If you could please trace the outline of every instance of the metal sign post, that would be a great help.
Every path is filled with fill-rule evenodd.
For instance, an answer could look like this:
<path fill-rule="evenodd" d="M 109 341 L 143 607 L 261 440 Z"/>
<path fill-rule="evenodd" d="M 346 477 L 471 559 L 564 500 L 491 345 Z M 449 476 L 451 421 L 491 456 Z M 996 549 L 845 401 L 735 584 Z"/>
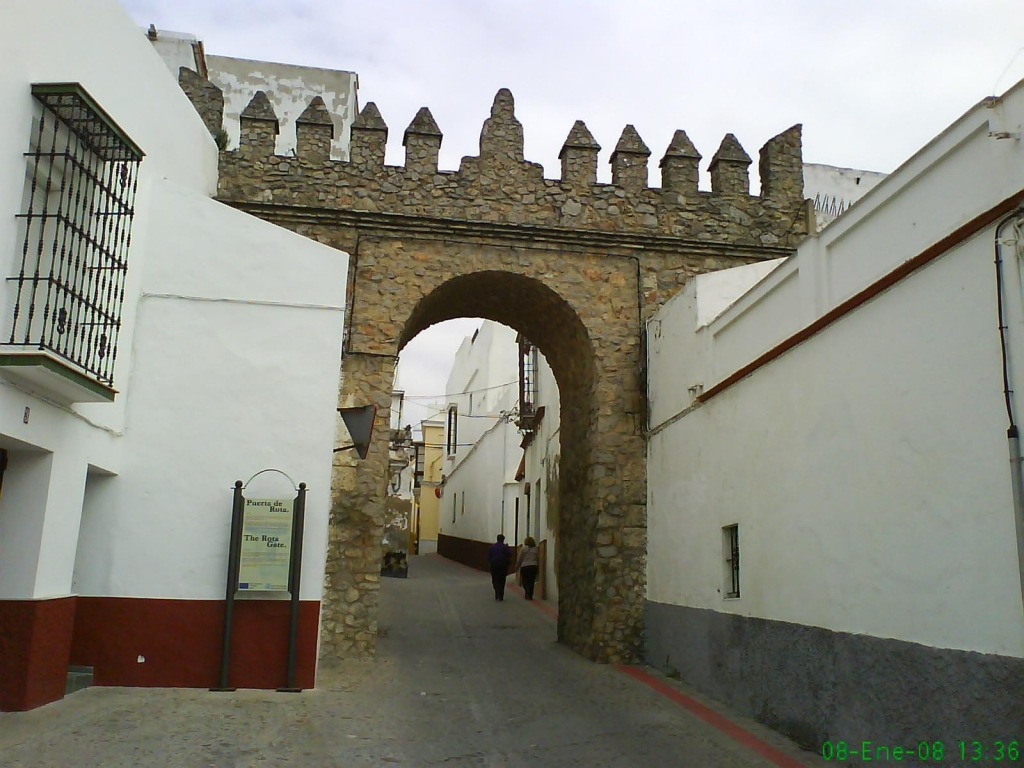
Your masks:
<path fill-rule="evenodd" d="M 306 484 L 300 482 L 298 493 L 294 503 L 292 534 L 291 561 L 289 590 L 291 594 L 291 602 L 286 686 L 276 689 L 281 692 L 301 692 L 301 688 L 295 687 L 295 670 L 297 646 L 297 634 L 300 602 L 299 598 L 301 567 L 302 546 Z"/>
<path fill-rule="evenodd" d="M 241 543 L 242 513 L 244 502 L 242 494 L 243 488 L 242 480 L 237 480 L 234 489 L 230 536 L 228 569 L 226 593 L 225 617 L 222 641 L 222 651 L 218 686 L 210 690 L 214 691 L 229 692 L 237 689 L 228 686 L 228 675 L 234 602 L 234 597 L 237 590 Z"/>

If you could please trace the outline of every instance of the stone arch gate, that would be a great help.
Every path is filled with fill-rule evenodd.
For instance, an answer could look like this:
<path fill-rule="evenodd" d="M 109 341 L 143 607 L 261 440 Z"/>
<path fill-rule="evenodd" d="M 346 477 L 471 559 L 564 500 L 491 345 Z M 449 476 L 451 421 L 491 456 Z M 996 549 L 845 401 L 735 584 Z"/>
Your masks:
<path fill-rule="evenodd" d="M 405 166 L 383 165 L 387 128 L 373 102 L 366 105 L 351 128 L 349 161 L 331 161 L 332 121 L 318 96 L 296 122 L 296 157 L 274 156 L 278 121 L 266 96 L 258 91 L 242 115 L 240 147 L 220 156 L 219 200 L 351 254 L 339 406 L 377 402 L 380 418 L 367 460 L 355 462 L 345 453 L 336 454 L 321 640 L 322 657 L 366 655 L 374 653 L 387 460 L 390 395 L 398 352 L 421 330 L 447 319 L 476 315 L 510 325 L 537 344 L 553 368 L 561 394 L 560 512 L 558 529 L 559 639 L 591 659 L 614 663 L 634 662 L 642 656 L 646 536 L 644 321 L 696 273 L 787 255 L 807 231 L 799 124 L 766 142 L 760 153 L 761 194 L 749 195 L 748 156 L 732 134 L 727 135 L 710 163 L 712 191 L 698 191 L 699 154 L 682 130 L 676 132 L 661 162 L 662 188 L 647 187 L 649 150 L 631 125 L 626 126 L 611 156 L 612 184 L 596 183 L 598 145 L 582 121 L 575 122 L 561 151 L 561 179 L 544 179 L 542 166 L 523 160 L 523 128 L 515 117 L 512 93 L 502 88 L 482 129 L 479 156 L 464 158 L 457 173 L 437 170 L 441 134 L 428 109 L 421 109 L 404 133 Z M 216 87 L 183 69 L 182 85 L 210 126 L 221 125 Z"/>

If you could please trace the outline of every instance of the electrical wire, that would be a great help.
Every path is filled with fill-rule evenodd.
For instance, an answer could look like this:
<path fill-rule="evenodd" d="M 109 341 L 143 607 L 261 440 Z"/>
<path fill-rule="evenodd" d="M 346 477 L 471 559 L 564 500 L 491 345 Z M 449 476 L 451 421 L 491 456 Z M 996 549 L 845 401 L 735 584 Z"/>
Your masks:
<path fill-rule="evenodd" d="M 404 395 L 404 399 L 408 400 L 417 399 L 449 399 L 463 395 L 486 391 L 510 386 L 519 384 L 518 380 L 502 384 L 461 392 L 443 394 L 429 395 Z"/>

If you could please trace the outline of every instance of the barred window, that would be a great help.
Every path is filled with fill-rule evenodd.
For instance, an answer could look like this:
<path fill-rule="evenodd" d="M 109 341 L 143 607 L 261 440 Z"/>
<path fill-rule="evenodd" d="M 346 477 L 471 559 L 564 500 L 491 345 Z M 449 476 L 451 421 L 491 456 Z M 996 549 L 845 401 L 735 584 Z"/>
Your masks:
<path fill-rule="evenodd" d="M 143 154 L 79 84 L 39 84 L 31 86 L 35 104 L 27 162 L 22 211 L 19 215 L 19 252 L 14 261 L 16 273 L 7 279 L 11 310 L 7 331 L 0 336 L 0 350 L 7 364 L 17 355 L 43 353 L 90 379 L 112 390 L 137 183 L 137 173 Z"/>
<path fill-rule="evenodd" d="M 740 598 L 740 561 L 738 525 L 723 526 L 723 545 L 725 564 L 725 598 Z"/>
<path fill-rule="evenodd" d="M 457 405 L 450 405 L 447 412 L 446 445 L 446 451 L 448 455 L 455 455 L 458 446 L 457 437 L 458 413 Z"/>
<path fill-rule="evenodd" d="M 538 398 L 538 383 L 539 353 L 537 347 L 520 334 L 517 338 L 519 350 L 519 361 L 520 375 L 519 379 L 520 395 L 520 413 L 533 413 L 536 409 Z"/>

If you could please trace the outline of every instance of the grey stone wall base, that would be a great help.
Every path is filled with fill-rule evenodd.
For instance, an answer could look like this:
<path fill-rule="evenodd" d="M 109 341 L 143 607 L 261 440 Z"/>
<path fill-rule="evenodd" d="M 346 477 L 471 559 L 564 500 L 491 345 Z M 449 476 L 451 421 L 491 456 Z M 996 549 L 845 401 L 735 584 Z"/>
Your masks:
<path fill-rule="evenodd" d="M 647 601 L 645 605 L 645 655 L 648 663 L 793 739 L 807 749 L 819 751 L 824 741 L 909 746 L 924 742 L 943 741 L 950 762 L 958 741 L 1024 741 L 1024 659 L 929 647 L 909 642 L 827 630 L 820 628 Z"/>

